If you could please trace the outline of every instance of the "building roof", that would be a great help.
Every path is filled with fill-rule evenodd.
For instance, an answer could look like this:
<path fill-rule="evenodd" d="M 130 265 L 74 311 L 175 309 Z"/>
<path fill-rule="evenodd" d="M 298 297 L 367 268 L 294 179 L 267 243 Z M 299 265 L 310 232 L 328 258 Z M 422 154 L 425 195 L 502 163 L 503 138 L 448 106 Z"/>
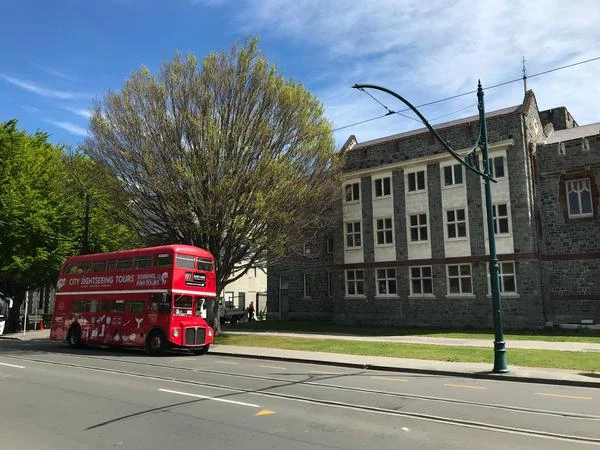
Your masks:
<path fill-rule="evenodd" d="M 418 129 L 380 138 L 375 139 L 356 144 L 353 148 L 366 147 L 405 138 L 422 134 L 429 133 L 427 128 L 423 127 Z M 480 120 L 479 119 L 479 115 L 474 115 L 465 118 L 443 123 L 433 126 L 436 131 Z M 517 113 L 521 111 L 523 105 L 517 105 L 486 113 L 486 117 L 487 119 L 495 117 Z"/>
<path fill-rule="evenodd" d="M 599 134 L 600 134 L 600 123 L 588 124 L 590 125 L 580 126 L 554 131 L 552 131 L 548 137 L 544 140 L 543 144 L 549 144 L 568 141 L 571 140 L 578 139 Z"/>

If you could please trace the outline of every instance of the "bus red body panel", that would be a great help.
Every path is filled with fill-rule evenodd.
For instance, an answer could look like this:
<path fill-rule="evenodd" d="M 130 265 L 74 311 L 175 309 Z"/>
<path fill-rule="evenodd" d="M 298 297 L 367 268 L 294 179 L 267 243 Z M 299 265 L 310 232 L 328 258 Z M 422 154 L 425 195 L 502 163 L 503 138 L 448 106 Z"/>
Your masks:
<path fill-rule="evenodd" d="M 214 339 L 214 330 L 205 322 L 206 302 L 216 297 L 216 280 L 213 255 L 208 251 L 188 245 L 166 245 L 162 246 L 105 253 L 72 256 L 63 264 L 59 277 L 50 337 L 55 340 L 66 341 L 75 327 L 81 344 L 135 347 L 145 347 L 151 351 L 164 350 L 164 346 L 187 348 L 194 350 L 207 349 Z"/>

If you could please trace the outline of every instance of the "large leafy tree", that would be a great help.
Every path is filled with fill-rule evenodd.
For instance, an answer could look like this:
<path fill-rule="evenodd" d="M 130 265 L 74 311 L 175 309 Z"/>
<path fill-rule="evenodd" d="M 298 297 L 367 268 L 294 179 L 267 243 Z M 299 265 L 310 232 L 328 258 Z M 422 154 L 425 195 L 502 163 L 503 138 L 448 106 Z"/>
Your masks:
<path fill-rule="evenodd" d="M 257 41 L 253 39 L 226 52 L 209 54 L 200 65 L 194 56 L 176 56 L 154 76 L 145 67 L 132 74 L 120 92 L 109 92 L 95 107 L 91 123 L 91 138 L 85 143 L 88 154 L 123 182 L 144 232 L 160 240 L 187 243 L 207 248 L 215 255 L 219 290 L 267 257 L 276 257 L 325 225 L 328 210 L 339 191 L 339 163 L 334 144 L 330 122 L 323 115 L 323 106 L 305 87 L 280 75 L 275 67 L 267 62 L 258 50 Z"/>
<path fill-rule="evenodd" d="M 83 206 L 85 182 L 91 180 L 93 162 L 81 154 L 68 155 L 63 148 L 48 143 L 46 134 L 39 132 L 32 136 L 18 129 L 16 120 L 0 124 L 0 291 L 4 296 L 13 297 L 15 303 L 10 311 L 9 329 L 15 329 L 20 307 L 27 291 L 54 285 L 61 264 L 67 256 L 81 252 L 84 224 L 84 211 Z M 99 250 L 119 248 L 134 239 L 134 235 L 111 219 L 106 211 L 95 207 L 89 215 L 90 243 Z M 101 191 L 95 188 L 93 197 L 101 197 Z"/>

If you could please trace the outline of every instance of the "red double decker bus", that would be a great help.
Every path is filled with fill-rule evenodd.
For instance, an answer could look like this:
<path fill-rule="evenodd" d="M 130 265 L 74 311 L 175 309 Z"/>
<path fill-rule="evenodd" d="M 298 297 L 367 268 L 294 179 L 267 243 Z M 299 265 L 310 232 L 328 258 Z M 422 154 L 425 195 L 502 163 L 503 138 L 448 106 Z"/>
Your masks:
<path fill-rule="evenodd" d="M 185 348 L 199 354 L 207 352 L 214 339 L 214 331 L 205 320 L 206 316 L 207 300 L 216 297 L 216 280 L 213 255 L 208 251 L 188 245 L 167 245 L 147 248 L 74 256 L 67 259 L 61 268 L 57 286 L 50 338 L 56 340 L 65 341 L 71 346 L 92 345 L 130 347 L 142 347 L 152 354 L 162 354 L 169 348 Z"/>

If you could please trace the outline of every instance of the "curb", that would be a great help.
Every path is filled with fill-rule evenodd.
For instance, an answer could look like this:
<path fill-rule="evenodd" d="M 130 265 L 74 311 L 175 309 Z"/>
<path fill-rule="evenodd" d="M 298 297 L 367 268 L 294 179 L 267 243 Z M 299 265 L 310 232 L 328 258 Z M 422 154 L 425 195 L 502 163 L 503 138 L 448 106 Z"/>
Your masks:
<path fill-rule="evenodd" d="M 360 364 L 348 362 L 336 361 L 326 361 L 318 359 L 314 359 L 290 356 L 289 357 L 235 353 L 210 349 L 209 354 L 221 356 L 230 356 L 242 358 L 292 362 L 327 365 L 337 367 L 345 367 L 369 370 L 376 370 L 392 372 L 400 372 L 430 375 L 459 376 L 475 379 L 486 379 L 498 381 L 504 381 L 565 386 L 600 388 L 600 381 L 585 381 L 547 378 L 537 377 L 521 377 L 508 374 L 495 374 L 492 372 L 470 372 L 396 367 L 373 364 Z"/>

